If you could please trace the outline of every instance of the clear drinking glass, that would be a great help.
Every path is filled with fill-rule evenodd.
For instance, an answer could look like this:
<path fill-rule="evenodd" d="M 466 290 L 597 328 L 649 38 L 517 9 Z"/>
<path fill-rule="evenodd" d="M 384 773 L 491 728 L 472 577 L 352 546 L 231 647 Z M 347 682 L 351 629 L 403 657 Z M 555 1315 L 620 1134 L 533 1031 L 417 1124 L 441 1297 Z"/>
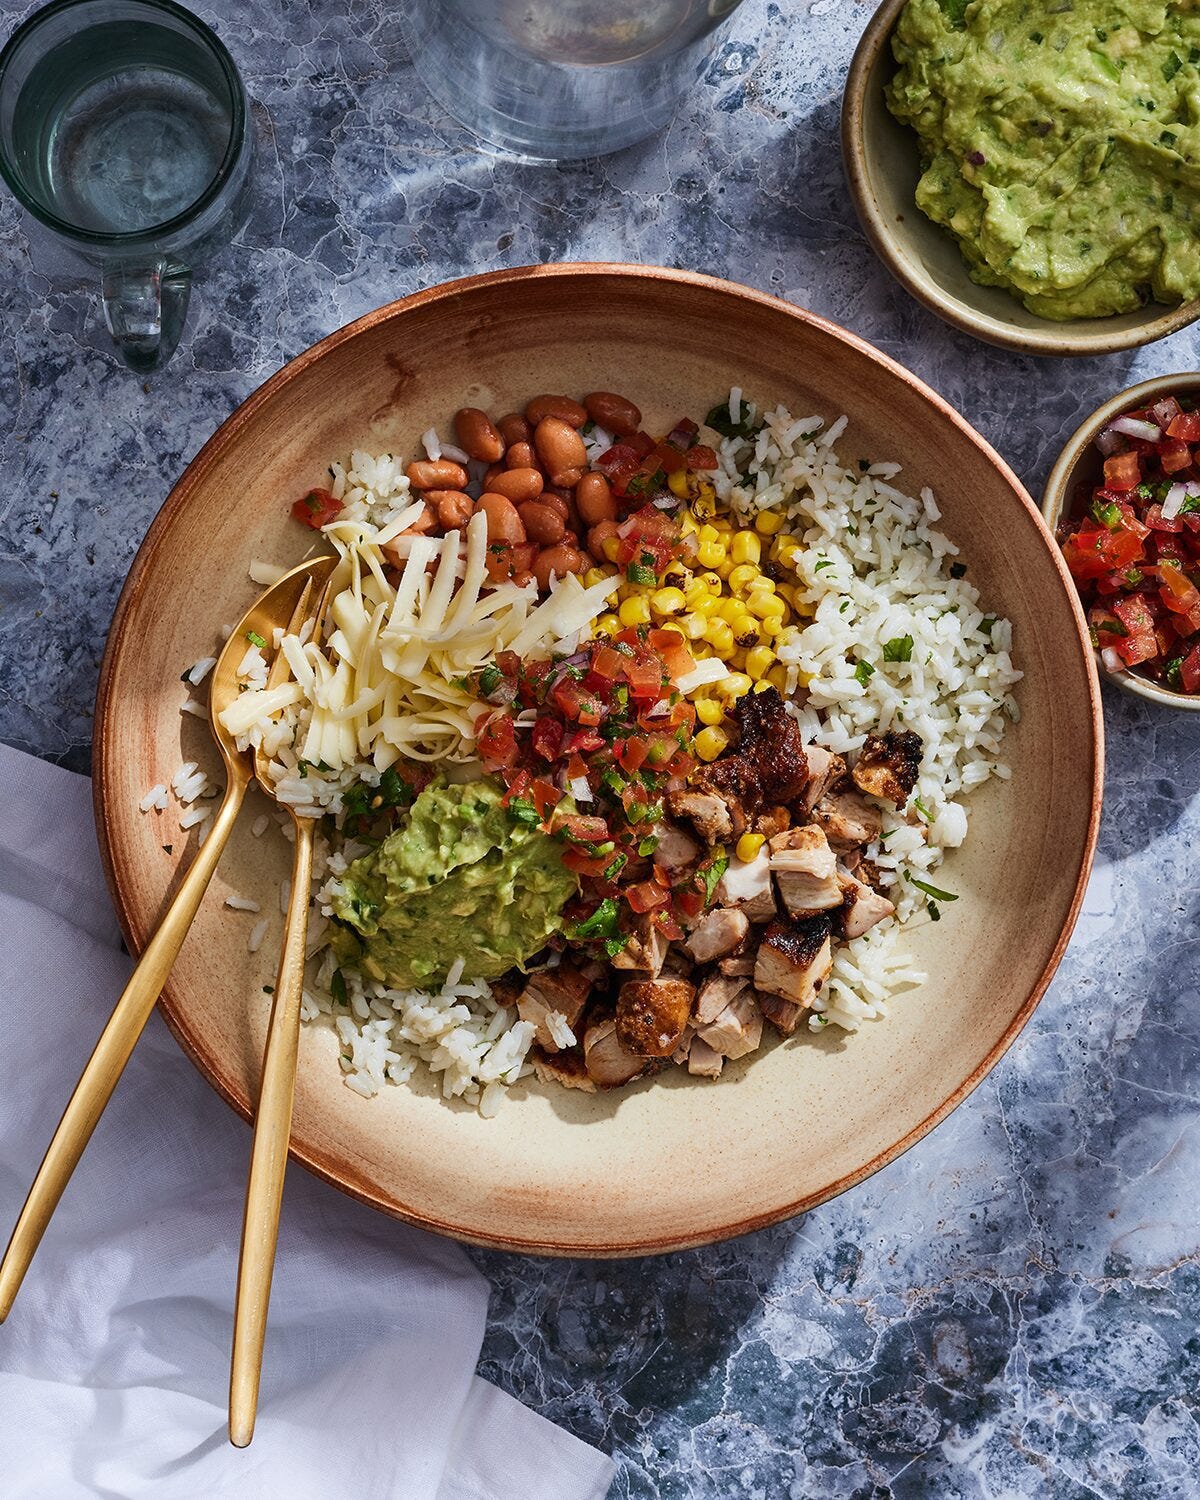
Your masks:
<path fill-rule="evenodd" d="M 143 373 L 169 359 L 183 329 L 191 284 L 191 265 L 235 231 L 250 167 L 251 135 L 245 90 L 227 49 L 206 25 L 172 0 L 56 0 L 17 28 L 0 55 L 0 172 L 22 205 L 61 240 L 100 268 L 105 319 L 125 363 Z"/>
<path fill-rule="evenodd" d="M 402 12 L 405 36 L 417 73 L 436 100 L 473 133 L 502 149 L 530 159 L 571 159 L 615 151 L 661 129 L 670 119 L 683 93 L 698 79 L 714 43 L 713 33 L 741 0 L 407 0 Z"/>

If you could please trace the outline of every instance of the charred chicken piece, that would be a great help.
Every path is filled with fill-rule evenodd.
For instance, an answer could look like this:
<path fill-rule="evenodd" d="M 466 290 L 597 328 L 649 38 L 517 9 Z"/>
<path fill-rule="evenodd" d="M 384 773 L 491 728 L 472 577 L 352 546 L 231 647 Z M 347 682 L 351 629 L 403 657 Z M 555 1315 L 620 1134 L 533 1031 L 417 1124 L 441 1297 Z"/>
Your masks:
<path fill-rule="evenodd" d="M 789 1036 L 793 1034 L 805 1012 L 804 1007 L 787 1000 L 777 995 L 766 992 L 757 992 L 757 999 L 764 1017 L 769 1021 L 782 1033 Z"/>
<path fill-rule="evenodd" d="M 788 808 L 782 805 L 773 805 L 762 810 L 753 820 L 753 831 L 761 834 L 770 839 L 788 830 L 792 825 L 792 817 Z"/>
<path fill-rule="evenodd" d="M 778 914 L 772 885 L 769 853 L 764 845 L 752 861 L 742 861 L 735 858 L 731 860 L 714 893 L 715 900 L 723 907 L 740 909 L 752 923 L 768 921 Z"/>
<path fill-rule="evenodd" d="M 750 920 L 743 911 L 718 907 L 708 911 L 691 931 L 683 946 L 686 953 L 698 964 L 705 964 L 732 953 L 743 943 L 749 932 Z"/>
<path fill-rule="evenodd" d="M 604 1088 L 617 1087 L 633 1079 L 646 1070 L 649 1060 L 626 1049 L 617 1035 L 615 1019 L 609 1018 L 588 1028 L 583 1038 L 583 1048 L 587 1073 L 594 1084 Z"/>
<path fill-rule="evenodd" d="M 776 836 L 769 841 L 771 867 L 784 905 L 794 918 L 841 906 L 844 897 L 837 878 L 837 859 L 820 827 L 808 825 Z"/>
<path fill-rule="evenodd" d="M 590 981 L 569 963 L 563 963 L 555 968 L 541 971 L 530 976 L 517 1005 L 519 1017 L 537 1027 L 536 1041 L 547 1053 L 559 1050 L 546 1024 L 546 1018 L 549 1012 L 559 1012 L 572 1030 L 576 1029 L 591 987 Z"/>
<path fill-rule="evenodd" d="M 659 928 L 652 921 L 650 912 L 638 915 L 625 947 L 612 958 L 613 967 L 620 969 L 644 971 L 653 977 L 661 972 L 667 951 L 668 941 Z"/>
<path fill-rule="evenodd" d="M 839 756 L 818 745 L 810 744 L 804 748 L 809 770 L 809 778 L 800 804 L 804 814 L 811 814 L 813 809 L 830 788 L 836 785 L 846 773 L 846 762 Z"/>
<path fill-rule="evenodd" d="M 879 810 L 855 790 L 840 790 L 825 794 L 812 813 L 815 821 L 825 833 L 830 846 L 839 851 L 848 851 L 876 840 L 882 831 L 882 816 Z"/>
<path fill-rule="evenodd" d="M 615 1023 L 617 1040 L 627 1051 L 642 1057 L 669 1057 L 679 1044 L 688 1023 L 695 995 L 695 987 L 685 979 L 665 978 L 629 981 L 622 985 L 617 998 Z"/>
<path fill-rule="evenodd" d="M 838 882 L 844 898 L 838 914 L 842 935 L 848 940 L 861 936 L 895 911 L 894 903 L 843 869 L 838 871 Z"/>
<path fill-rule="evenodd" d="M 832 968 L 831 920 L 826 914 L 801 919 L 777 920 L 768 927 L 758 949 L 754 977 L 756 987 L 803 1007 L 810 1006 Z"/>
<path fill-rule="evenodd" d="M 693 1075 L 714 1078 L 719 1077 L 723 1066 L 724 1058 L 699 1036 L 692 1036 L 687 1061 L 688 1072 Z"/>
<path fill-rule="evenodd" d="M 666 793 L 667 808 L 674 817 L 686 820 L 692 824 L 705 844 L 729 843 L 733 836 L 734 827 L 729 807 L 723 797 L 711 791 L 686 788 Z"/>
<path fill-rule="evenodd" d="M 739 754 L 729 754 L 721 759 L 698 768 L 693 777 L 693 784 L 709 794 L 718 797 L 724 805 L 729 821 L 732 837 L 738 837 L 749 828 L 751 822 L 762 803 L 762 785 L 756 769 L 749 759 Z"/>
<path fill-rule="evenodd" d="M 748 760 L 757 774 L 763 799 L 771 803 L 791 803 L 802 795 L 809 777 L 809 766 L 798 725 L 788 712 L 777 688 L 769 687 L 765 691 L 748 694 L 739 700 L 736 713 L 740 736 L 737 757 Z"/>
<path fill-rule="evenodd" d="M 882 736 L 869 735 L 851 774 L 856 785 L 866 793 L 892 801 L 897 808 L 903 807 L 916 784 L 923 754 L 923 743 L 919 735 L 910 730 L 888 732 Z"/>
<path fill-rule="evenodd" d="M 693 1018 L 694 1024 L 700 1027 L 710 1024 L 733 1001 L 748 987 L 748 976 L 729 976 L 719 973 L 704 980 L 699 989 Z M 753 960 L 749 959 L 752 970 Z"/>
<path fill-rule="evenodd" d="M 744 989 L 720 1013 L 715 1020 L 697 1032 L 697 1037 L 707 1043 L 714 1051 L 731 1060 L 744 1056 L 758 1048 L 762 1036 L 763 1014 L 754 995 L 749 989 Z"/>
<path fill-rule="evenodd" d="M 529 1058 L 533 1066 L 535 1075 L 541 1082 L 552 1082 L 564 1087 L 577 1089 L 588 1092 L 596 1092 L 596 1083 L 588 1074 L 583 1052 L 577 1048 L 551 1054 L 534 1045 L 529 1054 Z"/>
<path fill-rule="evenodd" d="M 698 862 L 704 854 L 704 847 L 683 829 L 674 824 L 665 822 L 660 825 L 658 833 L 658 843 L 653 852 L 653 863 L 662 868 L 674 879 L 679 877 L 692 865 Z"/>
<path fill-rule="evenodd" d="M 746 954 L 719 960 L 718 972 L 724 976 L 749 977 L 753 974 L 755 960 L 753 954 Z"/>

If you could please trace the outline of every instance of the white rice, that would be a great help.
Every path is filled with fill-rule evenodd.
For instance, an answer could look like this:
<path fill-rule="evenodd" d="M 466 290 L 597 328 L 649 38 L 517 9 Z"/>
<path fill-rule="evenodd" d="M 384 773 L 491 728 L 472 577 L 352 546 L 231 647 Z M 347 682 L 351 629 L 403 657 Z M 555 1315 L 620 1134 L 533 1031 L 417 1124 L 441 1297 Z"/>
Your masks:
<path fill-rule="evenodd" d="M 269 918 L 262 918 L 251 930 L 248 941 L 248 951 L 252 954 L 258 951 L 264 941 L 269 925 Z"/>
<path fill-rule="evenodd" d="M 148 790 L 138 803 L 139 812 L 145 813 L 151 810 L 161 811 L 166 809 L 168 802 L 168 791 L 166 785 L 158 784 Z"/>
<path fill-rule="evenodd" d="M 262 909 L 257 901 L 235 895 L 225 897 L 225 906 L 233 910 L 252 913 L 259 913 Z"/>

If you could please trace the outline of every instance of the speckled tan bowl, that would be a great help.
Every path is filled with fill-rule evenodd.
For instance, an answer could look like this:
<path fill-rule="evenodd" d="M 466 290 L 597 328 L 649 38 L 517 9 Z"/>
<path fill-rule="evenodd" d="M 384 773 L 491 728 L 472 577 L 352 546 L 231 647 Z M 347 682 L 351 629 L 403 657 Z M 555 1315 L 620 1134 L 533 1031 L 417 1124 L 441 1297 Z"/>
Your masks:
<path fill-rule="evenodd" d="M 961 417 L 916 378 L 843 330 L 770 297 L 686 272 L 607 266 L 554 266 L 501 272 L 431 289 L 369 315 L 301 355 L 246 401 L 193 460 L 150 529 L 129 575 L 108 640 L 97 710 L 95 790 L 100 836 L 124 933 L 139 950 L 195 841 L 179 831 L 177 811 L 140 815 L 137 800 L 187 758 L 217 765 L 203 722 L 181 713 L 180 670 L 212 650 L 222 622 L 236 620 L 255 591 L 246 574 L 251 557 L 297 560 L 307 537 L 288 517 L 289 501 L 323 479 L 329 460 L 351 450 L 410 452 L 420 433 L 466 403 L 500 414 L 542 391 L 622 390 L 643 406 L 647 428 L 664 432 L 683 414 L 701 415 L 736 383 L 760 400 L 851 419 L 841 452 L 900 460 L 909 486 L 931 485 L 988 607 L 1013 619 L 1022 717 L 1004 746 L 1014 777 L 987 785 L 971 798 L 971 835 L 937 878 L 961 898 L 910 935 L 910 951 L 929 983 L 895 1002 L 890 1017 L 849 1037 L 833 1029 L 772 1044 L 713 1084 L 678 1072 L 601 1095 L 523 1083 L 493 1121 L 441 1101 L 428 1083 L 364 1100 L 342 1085 L 332 1030 L 308 1027 L 302 1036 L 292 1155 L 359 1199 L 424 1227 L 508 1249 L 611 1256 L 682 1248 L 759 1227 L 807 1208 L 861 1180 L 921 1137 L 970 1092 L 1016 1036 L 1054 972 L 1079 908 L 1096 834 L 1103 766 L 1097 680 L 1076 595 L 1040 514 L 1009 469 Z M 180 1042 L 225 1098 L 245 1115 L 255 1094 L 280 924 L 275 890 L 288 869 L 288 845 L 272 831 L 256 840 L 251 827 L 264 805 L 252 796 L 171 979 L 162 1007 Z M 246 951 L 253 918 L 221 904 L 233 892 L 259 901 L 273 925 L 259 954 Z"/>
<path fill-rule="evenodd" d="M 1003 289 L 976 285 L 970 278 L 955 239 L 916 208 L 915 191 L 921 172 L 917 134 L 894 119 L 885 104 L 884 87 L 894 70 L 890 36 L 906 0 L 883 0 L 864 32 L 851 64 L 844 91 L 841 121 L 842 150 L 849 188 L 863 227 L 883 263 L 914 297 L 951 324 L 992 344 L 1032 354 L 1062 356 L 1097 355 L 1151 343 L 1200 318 L 1200 300 L 1173 307 L 1152 303 L 1133 313 L 1059 323 L 1036 316 Z"/>
<path fill-rule="evenodd" d="M 1099 484 L 1102 473 L 1102 459 L 1093 441 L 1106 424 L 1127 410 L 1147 406 L 1165 395 L 1182 392 L 1200 400 L 1200 374 L 1194 373 L 1154 377 L 1117 394 L 1103 404 L 1081 424 L 1063 449 L 1047 480 L 1041 503 L 1042 512 L 1053 533 L 1069 509 L 1076 486 L 1081 482 Z M 1108 671 L 1097 655 L 1097 665 L 1101 675 L 1127 693 L 1161 706 L 1187 711 L 1200 711 L 1200 696 L 1175 691 L 1154 682 L 1132 670 Z"/>

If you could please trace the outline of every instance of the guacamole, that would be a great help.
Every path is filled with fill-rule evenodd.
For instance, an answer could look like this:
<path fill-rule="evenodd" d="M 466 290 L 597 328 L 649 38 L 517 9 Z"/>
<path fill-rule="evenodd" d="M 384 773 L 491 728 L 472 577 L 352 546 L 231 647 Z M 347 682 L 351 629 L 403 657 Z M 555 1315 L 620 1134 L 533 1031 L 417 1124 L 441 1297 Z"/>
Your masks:
<path fill-rule="evenodd" d="M 562 866 L 560 844 L 533 825 L 516 820 L 501 804 L 502 790 L 489 780 L 451 786 L 438 778 L 416 797 L 405 823 L 369 853 L 354 861 L 333 889 L 331 905 L 337 920 L 331 945 L 339 959 L 396 988 L 430 988 L 441 984 L 456 958 L 464 958 L 467 978 L 493 978 L 533 956 L 559 927 L 562 907 L 577 889 L 576 876 Z"/>
<path fill-rule="evenodd" d="M 918 131 L 925 165 L 915 198 L 923 213 L 956 234 L 974 281 L 1007 288 L 1034 314 L 1061 320 L 1133 311 L 1152 297 L 1168 303 L 1200 297 L 1200 9 L 1174 8 L 1152 0 L 970 0 L 909 0 L 898 21 L 892 45 L 899 68 L 886 92 L 892 114 Z"/>

